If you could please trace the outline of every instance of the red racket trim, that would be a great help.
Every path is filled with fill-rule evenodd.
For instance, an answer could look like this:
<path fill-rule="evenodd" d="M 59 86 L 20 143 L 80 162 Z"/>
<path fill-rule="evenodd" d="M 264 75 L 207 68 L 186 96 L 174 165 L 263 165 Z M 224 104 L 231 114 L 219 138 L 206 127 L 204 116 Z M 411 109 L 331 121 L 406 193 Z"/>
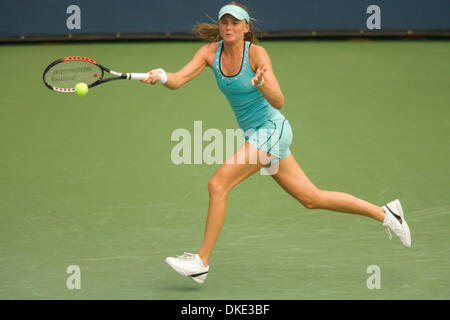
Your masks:
<path fill-rule="evenodd" d="M 69 56 L 71 57 L 67 57 L 63 58 L 63 61 L 86 61 L 95 64 L 97 64 L 98 63 L 94 60 L 89 58 L 78 56 Z"/>

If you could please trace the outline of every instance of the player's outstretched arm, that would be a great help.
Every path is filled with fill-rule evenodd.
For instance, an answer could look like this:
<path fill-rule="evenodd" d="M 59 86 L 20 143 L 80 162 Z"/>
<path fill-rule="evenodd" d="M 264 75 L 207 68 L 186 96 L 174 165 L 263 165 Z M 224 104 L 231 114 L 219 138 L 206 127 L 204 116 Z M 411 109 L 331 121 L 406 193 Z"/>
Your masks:
<path fill-rule="evenodd" d="M 141 81 L 142 82 L 151 84 L 155 84 L 161 81 L 168 88 L 174 90 L 179 88 L 186 83 L 193 79 L 200 74 L 207 65 L 207 55 L 209 48 L 209 43 L 200 48 L 194 56 L 191 61 L 176 73 L 172 73 L 166 72 L 161 69 L 154 69 L 149 72 L 149 78 Z"/>
<path fill-rule="evenodd" d="M 282 92 L 278 81 L 274 73 L 271 61 L 269 56 L 267 52 L 263 47 L 256 45 L 251 45 L 250 60 L 253 62 L 256 69 L 255 72 L 255 77 L 251 79 L 252 85 L 257 87 L 267 101 L 274 107 L 280 110 L 284 104 L 284 96 Z"/>

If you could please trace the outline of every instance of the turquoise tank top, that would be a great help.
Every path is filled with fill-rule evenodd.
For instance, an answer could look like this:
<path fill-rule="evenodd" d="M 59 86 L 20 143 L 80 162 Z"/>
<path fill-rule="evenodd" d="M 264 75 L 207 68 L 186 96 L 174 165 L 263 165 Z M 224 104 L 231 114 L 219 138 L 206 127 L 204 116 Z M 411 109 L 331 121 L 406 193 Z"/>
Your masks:
<path fill-rule="evenodd" d="M 214 72 L 219 89 L 224 93 L 230 104 L 240 127 L 245 131 L 251 128 L 258 128 L 268 120 L 281 119 L 285 117 L 265 99 L 258 89 L 251 84 L 251 79 L 255 76 L 255 72 L 251 69 L 249 61 L 249 49 L 251 42 L 245 40 L 244 50 L 242 58 L 240 71 L 236 74 L 232 76 L 226 76 L 222 73 L 221 66 L 221 58 L 223 45 L 223 41 L 220 41 L 217 48 L 212 68 Z"/>

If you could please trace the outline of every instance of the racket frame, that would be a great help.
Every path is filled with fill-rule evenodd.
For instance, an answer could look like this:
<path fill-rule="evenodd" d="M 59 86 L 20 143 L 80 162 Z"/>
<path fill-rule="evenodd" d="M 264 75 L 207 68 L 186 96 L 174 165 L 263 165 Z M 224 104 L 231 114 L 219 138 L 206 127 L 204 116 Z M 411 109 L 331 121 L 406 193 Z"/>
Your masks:
<path fill-rule="evenodd" d="M 92 59 L 86 57 L 78 56 L 70 56 L 58 59 L 47 66 L 43 73 L 43 80 L 45 85 L 51 90 L 59 92 L 67 93 L 71 93 L 75 92 L 75 88 L 60 88 L 52 86 L 46 82 L 45 77 L 48 71 L 57 64 L 62 63 L 68 61 L 82 61 L 90 63 L 95 65 L 99 67 L 101 71 L 101 74 L 98 74 L 99 79 L 92 83 L 88 84 L 88 88 L 94 87 L 100 84 L 115 80 L 133 79 L 140 80 L 144 79 L 149 75 L 146 73 L 122 73 L 114 71 L 102 65 L 96 61 Z M 104 79 L 104 72 L 107 72 L 115 76 Z"/>

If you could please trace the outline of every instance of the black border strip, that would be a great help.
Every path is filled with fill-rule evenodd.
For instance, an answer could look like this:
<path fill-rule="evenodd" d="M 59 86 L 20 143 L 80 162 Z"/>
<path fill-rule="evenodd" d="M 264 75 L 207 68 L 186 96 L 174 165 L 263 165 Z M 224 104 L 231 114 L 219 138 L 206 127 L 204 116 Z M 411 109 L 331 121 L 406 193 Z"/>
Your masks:
<path fill-rule="evenodd" d="M 341 37 L 362 38 L 421 38 L 425 37 L 440 38 L 450 38 L 450 30 L 380 30 L 376 31 L 370 30 L 353 30 L 329 31 L 303 30 L 305 31 L 295 31 L 283 32 L 285 31 L 260 32 L 259 37 L 263 39 L 292 38 L 337 38 Z M 54 35 L 16 35 L 10 36 L 0 35 L 0 42 L 33 42 L 92 41 L 133 40 L 184 40 L 191 41 L 200 39 L 192 33 L 171 33 L 160 33 L 124 34 L 120 33 L 110 34 L 76 34 Z"/>
<path fill-rule="evenodd" d="M 398 317 L 404 319 L 415 314 L 420 310 L 426 311 L 433 310 L 438 313 L 448 310 L 448 300 L 387 300 L 383 301 L 369 300 L 112 300 L 22 300 L 20 301 L 1 301 L 0 305 L 6 314 L 8 309 L 16 315 L 22 314 L 28 310 L 34 316 L 41 314 L 48 318 L 54 316 L 60 320 L 62 314 L 70 316 L 69 310 L 75 310 L 74 317 L 88 312 L 91 317 L 99 316 L 103 319 L 109 315 L 116 317 L 120 314 L 127 318 L 133 318 L 133 314 L 144 314 L 145 318 L 152 319 L 236 319 L 303 319 L 309 314 L 332 319 L 343 317 L 347 319 L 361 319 L 361 314 L 370 310 L 384 310 L 391 318 Z M 199 310 L 201 306 L 204 313 L 206 309 L 215 308 L 214 314 L 194 314 L 192 310 Z M 359 310 L 354 312 L 348 310 Z"/>

